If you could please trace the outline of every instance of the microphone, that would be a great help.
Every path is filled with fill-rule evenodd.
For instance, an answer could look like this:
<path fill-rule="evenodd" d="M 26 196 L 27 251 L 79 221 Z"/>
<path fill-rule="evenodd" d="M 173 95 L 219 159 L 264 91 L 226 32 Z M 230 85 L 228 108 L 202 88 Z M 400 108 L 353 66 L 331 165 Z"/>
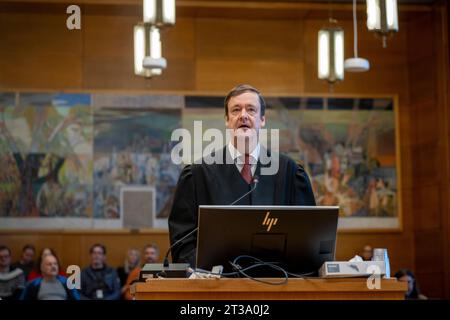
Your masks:
<path fill-rule="evenodd" d="M 173 247 L 174 247 L 180 243 L 198 230 L 198 226 L 191 231 L 180 239 L 176 241 L 171 245 L 167 251 L 165 256 L 163 265 L 165 268 L 169 267 L 169 262 L 168 257 L 171 252 Z M 255 175 L 252 180 L 253 187 L 247 192 L 243 195 L 231 203 L 230 202 L 229 206 L 233 206 L 234 205 L 242 199 L 252 193 L 256 188 L 259 181 L 259 176 Z"/>
<path fill-rule="evenodd" d="M 175 246 L 184 240 L 189 236 L 191 235 L 198 230 L 198 226 L 191 231 L 180 239 L 174 242 L 169 248 L 166 253 L 163 264 L 164 268 L 169 267 L 169 263 L 168 256 L 174 246 Z"/>
<path fill-rule="evenodd" d="M 253 192 L 256 188 L 259 181 L 259 180 L 258 176 L 254 176 L 252 180 L 253 187 L 246 193 L 239 198 L 234 201 L 230 204 L 228 205 L 230 206 L 234 205 L 242 199 L 244 198 Z"/>

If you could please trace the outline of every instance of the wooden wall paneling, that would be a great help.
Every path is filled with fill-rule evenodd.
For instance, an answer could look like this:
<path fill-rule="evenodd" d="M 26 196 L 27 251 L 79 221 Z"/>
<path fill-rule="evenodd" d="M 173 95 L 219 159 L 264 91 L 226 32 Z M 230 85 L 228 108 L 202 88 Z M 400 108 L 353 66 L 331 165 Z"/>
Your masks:
<path fill-rule="evenodd" d="M 415 219 L 414 219 L 416 230 L 422 230 L 439 229 L 441 226 L 441 220 L 442 216 L 441 207 L 441 195 L 440 188 L 439 184 L 431 183 L 413 188 L 414 199 L 413 201 L 414 205 L 414 209 Z"/>
<path fill-rule="evenodd" d="M 96 87 L 102 89 L 122 87 L 127 88 L 142 87 L 142 84 L 138 81 L 143 79 L 139 77 L 134 77 L 133 68 L 133 26 L 138 21 L 138 17 L 86 15 L 84 20 L 83 37 L 83 45 L 84 49 L 83 62 L 83 87 L 90 88 Z"/>
<path fill-rule="evenodd" d="M 84 39 L 83 87 L 87 89 L 115 89 L 119 88 L 133 90 L 139 89 L 152 90 L 162 89 L 181 90 L 192 90 L 194 86 L 194 63 L 193 18 L 179 18 L 175 27 L 161 32 L 163 46 L 162 50 L 163 56 L 167 59 L 168 67 L 161 76 L 151 79 L 147 79 L 134 75 L 133 40 L 133 28 L 136 23 L 143 19 L 139 16 L 113 16 L 87 15 L 85 18 Z"/>
<path fill-rule="evenodd" d="M 444 284 L 444 272 L 434 272 L 422 273 L 419 268 L 415 274 L 416 278 L 419 284 L 419 290 L 426 296 L 430 299 L 445 299 Z"/>
<path fill-rule="evenodd" d="M 417 252 L 415 262 L 421 268 L 417 268 L 417 272 L 423 273 L 439 272 L 443 272 L 442 258 L 443 240 L 443 235 L 439 228 L 433 228 L 435 229 L 421 230 L 415 232 L 415 243 Z"/>
<path fill-rule="evenodd" d="M 0 243 L 9 246 L 12 251 L 13 261 L 19 260 L 22 247 L 29 243 L 34 244 L 38 252 L 45 247 L 51 247 L 56 251 L 61 262 L 62 268 L 65 270 L 67 266 L 73 264 L 82 267 L 86 266 L 90 263 L 89 254 L 89 248 L 95 243 L 103 243 L 107 248 L 107 263 L 115 267 L 121 266 L 124 261 L 125 255 L 128 249 L 132 248 L 136 248 L 142 251 L 143 246 L 147 244 L 156 243 L 160 248 L 160 259 L 162 262 L 163 257 L 169 246 L 168 236 L 167 232 L 154 232 L 132 233 L 125 231 L 85 231 L 87 232 L 57 231 L 46 232 L 40 231 L 28 232 L 4 232 L 0 233 Z"/>
<path fill-rule="evenodd" d="M 414 212 L 415 208 L 413 204 L 413 200 L 415 196 L 413 188 L 409 187 L 402 187 L 402 204 L 403 226 L 403 235 L 407 237 L 413 238 L 414 228 Z M 410 249 L 414 252 L 414 246 Z M 404 170 L 401 171 L 405 172 Z M 405 174 L 402 175 L 405 176 Z"/>
<path fill-rule="evenodd" d="M 396 34 L 386 49 L 382 48 L 381 40 L 377 39 L 373 34 L 367 31 L 363 20 L 358 24 L 359 56 L 369 59 L 372 68 L 367 72 L 363 73 L 352 73 L 346 72 L 344 81 L 334 85 L 333 91 L 337 93 L 352 92 L 356 92 L 361 94 L 378 93 L 382 92 L 386 94 L 398 94 L 401 107 L 408 103 L 408 85 L 406 51 L 406 34 L 402 33 Z M 305 21 L 305 49 L 307 53 L 304 57 L 305 63 L 304 74 L 305 92 L 328 92 L 328 87 L 327 83 L 317 78 L 317 33 L 322 27 L 327 25 L 327 19 L 323 20 L 309 20 Z M 353 56 L 353 29 L 351 20 L 338 20 L 338 24 L 344 29 L 345 35 L 345 57 L 349 57 Z"/>
<path fill-rule="evenodd" d="M 427 56 L 423 57 L 415 57 L 409 61 L 409 73 L 411 85 L 415 88 L 415 90 L 411 90 L 410 95 L 411 103 L 415 105 L 420 105 L 423 103 L 428 103 L 433 100 L 436 94 L 436 83 L 434 78 L 430 74 L 430 70 L 434 70 L 435 65 L 434 57 L 430 51 Z"/>
<path fill-rule="evenodd" d="M 303 91 L 302 73 L 303 65 L 302 39 L 301 35 L 302 25 L 301 21 L 257 20 L 248 21 L 241 19 L 217 19 L 197 18 L 195 30 L 196 38 L 196 91 L 221 91 L 226 92 L 239 83 L 250 83 L 257 87 L 264 93 L 290 92 L 294 93 Z"/>
<path fill-rule="evenodd" d="M 0 61 L 0 86 L 12 88 L 39 88 L 54 87 L 59 89 L 80 88 L 82 75 L 82 66 L 81 34 L 79 30 L 71 31 L 66 28 L 66 16 L 63 11 L 61 14 L 5 13 L 0 13 Z"/>
<path fill-rule="evenodd" d="M 450 145 L 450 141 L 447 135 L 450 124 L 448 115 L 449 113 L 450 104 L 448 88 L 450 80 L 449 79 L 450 75 L 447 71 L 449 68 L 449 51 L 448 8 L 448 2 L 446 1 L 434 6 L 434 12 L 436 24 L 434 32 L 436 45 L 435 46 L 438 69 L 436 76 L 437 92 L 438 90 L 437 103 L 439 107 L 439 139 L 441 147 L 440 164 L 442 175 L 440 188 L 441 198 L 441 222 L 443 266 L 444 273 L 443 278 L 443 297 L 450 299 L 450 235 L 448 232 L 447 224 L 450 216 L 450 203 L 449 198 L 450 186 L 449 182 L 450 178 L 450 159 L 449 155 Z"/>
<path fill-rule="evenodd" d="M 438 124 L 442 115 L 436 110 L 436 103 L 435 99 L 428 99 L 426 100 L 422 100 L 422 102 L 414 102 L 414 110 L 415 116 L 418 120 L 416 126 L 416 141 L 415 139 L 417 145 L 423 145 L 434 144 L 439 143 L 439 133 L 435 125 Z M 442 146 L 435 146 L 439 148 Z"/>
<path fill-rule="evenodd" d="M 441 172 L 439 166 L 439 143 L 435 140 L 433 143 L 427 144 L 424 143 L 413 146 L 413 152 L 414 156 L 413 160 L 414 166 L 414 177 L 415 185 L 421 186 L 425 184 L 429 185 L 433 183 L 438 184 L 441 177 Z M 430 127 L 436 124 L 428 124 Z M 430 112 L 436 112 L 435 110 Z"/>
<path fill-rule="evenodd" d="M 146 233 L 108 232 L 97 231 L 83 232 L 53 232 L 49 233 L 36 231 L 26 235 L 22 233 L 14 234 L 0 233 L 0 242 L 10 246 L 13 252 L 13 259 L 18 260 L 22 246 L 27 243 L 33 243 L 39 250 L 47 246 L 54 248 L 57 252 L 64 268 L 71 264 L 85 266 L 89 264 L 89 248 L 95 243 L 102 243 L 106 245 L 108 251 L 107 258 L 108 263 L 113 266 L 122 265 L 127 249 L 134 247 L 140 249 L 146 244 L 154 242 L 160 246 L 161 251 L 160 258 L 161 261 L 169 245 L 167 233 Z M 381 234 L 377 233 L 371 234 L 345 234 L 339 233 L 338 237 L 336 258 L 341 261 L 345 261 L 360 253 L 364 245 L 369 244 L 375 247 L 385 247 L 389 249 L 392 271 L 405 267 L 412 268 L 413 250 L 404 250 L 411 247 L 411 238 L 407 236 L 401 237 L 397 234 Z"/>
<path fill-rule="evenodd" d="M 63 270 L 66 270 L 68 265 L 77 265 L 81 267 L 85 266 L 85 261 L 81 258 L 88 254 L 81 249 L 83 248 L 80 244 L 81 237 L 79 235 L 71 234 L 63 234 L 61 237 L 61 250 L 57 252 L 60 258 Z"/>
<path fill-rule="evenodd" d="M 139 1 L 131 2 L 129 7 L 121 9 L 122 4 L 118 0 L 115 8 L 110 8 L 111 0 L 99 0 L 100 7 L 85 4 L 81 31 L 68 31 L 65 27 L 66 14 L 50 5 L 35 4 L 40 8 L 39 14 L 11 10 L 0 14 L 0 86 L 3 90 L 7 88 L 102 91 L 166 90 L 175 92 L 188 91 L 201 94 L 225 92 L 240 82 L 250 82 L 268 94 L 328 93 L 328 86 L 317 78 L 317 32 L 327 19 L 327 9 L 314 15 L 318 8 L 295 9 L 302 15 L 308 14 L 307 19 L 299 20 L 285 12 L 278 16 L 252 16 L 246 19 L 244 10 L 235 9 L 220 16 L 219 11 L 225 11 L 223 0 L 218 8 L 207 8 L 196 15 L 185 14 L 178 18 L 175 27 L 163 31 L 163 55 L 167 58 L 169 67 L 161 77 L 149 81 L 133 75 L 132 27 L 140 18 Z M 337 258 L 344 260 L 349 259 L 368 243 L 389 248 L 393 270 L 403 267 L 415 268 L 425 289 L 435 290 L 432 295 L 444 292 L 442 287 L 433 289 L 438 279 L 447 278 L 447 291 L 450 276 L 440 268 L 436 251 L 431 251 L 432 266 L 426 266 L 428 259 L 427 245 L 434 245 L 429 241 L 441 241 L 442 250 L 449 247 L 447 227 L 446 238 L 440 237 L 439 216 L 443 226 L 450 226 L 448 214 L 448 177 L 442 176 L 443 144 L 448 142 L 436 138 L 443 132 L 447 139 L 450 135 L 449 127 L 436 135 L 436 124 L 441 118 L 436 106 L 441 106 L 448 114 L 448 103 L 436 101 L 442 93 L 437 87 L 442 75 L 433 76 L 438 69 L 434 64 L 439 35 L 434 28 L 436 20 L 428 9 L 418 12 L 414 19 L 403 18 L 400 31 L 388 43 L 388 48 L 383 49 L 380 40 L 366 30 L 363 19 L 359 23 L 359 55 L 370 60 L 373 69 L 364 74 L 346 74 L 345 82 L 335 85 L 334 92 L 340 94 L 396 94 L 399 98 L 399 121 L 401 138 L 403 231 L 395 233 L 340 233 L 338 239 Z M 166 232 L 155 235 L 123 233 L 106 234 L 101 232 L 67 233 L 53 234 L 32 231 L 25 233 L 0 233 L 0 242 L 11 246 L 17 257 L 23 244 L 31 242 L 39 246 L 52 246 L 60 252 L 63 263 L 88 264 L 88 249 L 93 242 L 106 240 L 109 251 L 108 260 L 111 265 L 121 265 L 127 247 L 147 243 L 151 238 L 167 249 L 168 241 Z M 350 14 L 341 13 L 341 23 L 346 33 L 345 48 L 347 57 L 352 55 L 353 32 Z M 190 7 L 203 10 L 206 2 L 191 1 Z M 449 265 L 449 258 L 445 251 L 440 257 Z M 215 17 L 207 17 L 213 10 L 217 13 Z M 187 2 L 179 1 L 185 3 L 179 7 L 188 8 Z M 413 228 L 419 232 L 415 238 Z M 269 10 L 263 7 L 260 12 Z"/>
<path fill-rule="evenodd" d="M 415 245 L 416 249 L 415 264 L 416 267 L 415 274 L 423 294 L 431 298 L 443 298 L 444 286 L 444 276 L 446 271 L 443 267 L 443 258 L 445 253 L 443 251 L 443 234 L 441 229 L 433 229 L 429 230 L 421 230 L 415 232 Z"/>
<path fill-rule="evenodd" d="M 443 297 L 448 287 L 444 280 L 448 278 L 445 262 L 448 254 L 445 250 L 446 244 L 446 236 L 443 222 L 448 214 L 448 192 L 445 182 L 449 174 L 445 151 L 449 143 L 445 141 L 446 133 L 446 117 L 442 117 L 448 110 L 448 103 L 446 95 L 446 84 L 448 80 L 448 73 L 442 71 L 447 69 L 448 57 L 447 47 L 442 39 L 447 27 L 442 20 L 443 7 L 439 4 L 434 7 L 434 11 L 423 15 L 410 22 L 408 31 L 410 92 L 411 105 L 414 113 L 413 122 L 413 133 L 416 139 L 413 147 L 414 159 L 414 223 L 415 267 L 418 280 L 425 294 L 431 297 Z"/>
<path fill-rule="evenodd" d="M 448 58 L 447 44 L 446 43 L 448 30 L 446 30 L 447 25 L 445 5 L 437 5 L 433 13 L 435 22 L 433 31 L 435 44 L 433 48 L 435 54 L 435 58 L 437 66 L 435 75 L 435 98 L 438 109 L 437 115 L 433 120 L 440 125 L 438 130 L 436 130 L 440 147 L 440 167 L 442 172 L 441 187 L 445 186 L 445 181 L 450 175 L 447 159 L 448 140 L 446 135 L 448 126 L 448 118 L 444 115 L 448 114 L 449 103 L 448 96 L 447 85 L 449 81 L 449 75 L 446 71 L 449 63 Z M 441 202 L 444 210 L 448 209 L 445 202 Z"/>
<path fill-rule="evenodd" d="M 401 143 L 400 150 L 402 177 L 402 188 L 407 189 L 408 189 L 412 188 L 413 184 L 413 180 L 414 166 L 412 160 L 413 157 L 412 146 L 404 145 L 402 141 Z M 400 138 L 402 139 L 404 137 L 409 135 L 406 134 L 401 134 Z"/>
<path fill-rule="evenodd" d="M 366 234 L 362 233 L 358 234 L 345 234 L 339 233 L 338 236 L 336 258 L 339 261 L 347 261 L 357 254 L 361 255 L 362 248 L 368 244 L 375 248 L 388 248 L 390 259 L 392 275 L 401 268 L 413 268 L 414 254 L 414 250 L 411 250 L 413 239 L 412 235 L 386 234 L 374 233 L 376 234 Z"/>
<path fill-rule="evenodd" d="M 448 75 L 450 75 L 450 6 L 447 1 L 445 4 L 446 8 L 446 13 L 445 17 L 447 28 L 444 35 L 444 39 L 446 39 L 447 54 L 445 55 L 444 60 L 448 67 L 443 69 L 447 71 L 446 83 L 447 85 L 446 105 L 445 112 L 447 116 L 445 118 L 447 119 L 446 123 L 447 131 L 446 149 L 447 149 L 445 162 L 446 164 L 447 172 L 450 172 L 450 99 L 448 94 L 450 91 L 450 80 Z M 450 197 L 448 196 L 450 193 L 450 174 L 446 181 L 446 188 L 445 192 L 446 198 L 447 212 L 444 216 L 443 222 L 445 233 L 444 253 L 446 251 L 444 270 L 446 270 L 445 275 L 445 297 L 450 300 L 450 272 L 447 271 L 450 270 Z"/>

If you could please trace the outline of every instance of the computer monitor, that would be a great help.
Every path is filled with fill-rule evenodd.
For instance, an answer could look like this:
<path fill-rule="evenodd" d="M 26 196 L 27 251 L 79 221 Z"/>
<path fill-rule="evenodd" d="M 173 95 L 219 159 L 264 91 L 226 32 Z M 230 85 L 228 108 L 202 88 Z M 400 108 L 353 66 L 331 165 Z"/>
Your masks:
<path fill-rule="evenodd" d="M 214 206 L 200 205 L 199 211 L 196 264 L 196 268 L 211 271 L 214 266 L 221 265 L 225 268 L 223 272 L 233 272 L 230 262 L 240 255 L 250 255 L 266 262 L 274 263 L 289 272 L 295 274 L 316 273 L 325 261 L 334 261 L 339 207 L 335 206 Z M 262 268 L 254 268 L 249 274 L 260 277 L 274 277 L 281 276 L 280 272 L 266 267 Z"/>

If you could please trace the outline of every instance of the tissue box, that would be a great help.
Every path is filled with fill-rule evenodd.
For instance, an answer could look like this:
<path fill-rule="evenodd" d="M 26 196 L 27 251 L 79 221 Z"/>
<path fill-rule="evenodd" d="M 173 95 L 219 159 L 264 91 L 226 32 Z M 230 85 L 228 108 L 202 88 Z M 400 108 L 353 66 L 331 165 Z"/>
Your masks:
<path fill-rule="evenodd" d="M 325 262 L 319 270 L 319 276 L 325 278 L 334 278 L 357 277 L 368 277 L 374 274 L 378 274 L 382 276 L 386 275 L 386 267 L 384 261 L 363 261 L 359 262 L 339 261 L 331 261 L 329 262 Z"/>

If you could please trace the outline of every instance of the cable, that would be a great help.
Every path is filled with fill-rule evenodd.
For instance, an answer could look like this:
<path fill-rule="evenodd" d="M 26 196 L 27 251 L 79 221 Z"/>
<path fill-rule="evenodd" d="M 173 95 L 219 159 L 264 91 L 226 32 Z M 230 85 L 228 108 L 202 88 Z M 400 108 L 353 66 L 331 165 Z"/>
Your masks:
<path fill-rule="evenodd" d="M 288 275 L 286 271 L 281 267 L 276 265 L 276 264 L 269 262 L 265 262 L 255 257 L 247 255 L 242 255 L 237 257 L 233 260 L 232 267 L 234 268 L 241 274 L 245 277 L 251 280 L 271 285 L 281 285 L 287 283 L 288 279 Z M 263 266 L 268 267 L 276 270 L 281 272 L 284 276 L 282 281 L 276 282 L 267 281 L 259 279 L 260 278 L 255 278 L 247 274 L 246 271 L 250 268 L 241 269 L 239 263 L 238 265 L 237 261 L 243 258 L 248 258 L 252 259 L 257 262 L 257 263 L 252 266 L 255 267 L 260 267 L 258 266 L 265 267 Z"/>
<path fill-rule="evenodd" d="M 357 47 L 358 43 L 357 36 L 358 38 L 357 25 L 357 20 L 356 16 L 357 12 L 356 7 L 356 0 L 353 0 L 353 18 L 354 36 L 354 57 L 357 58 L 358 56 L 358 51 Z"/>
<path fill-rule="evenodd" d="M 274 263 L 266 262 L 251 256 L 243 255 L 235 258 L 233 262 L 229 261 L 230 264 L 235 271 L 226 273 L 214 273 L 210 271 L 197 268 L 193 271 L 196 272 L 206 273 L 210 275 L 215 275 L 227 277 L 236 276 L 242 275 L 245 278 L 258 282 L 271 285 L 281 285 L 287 283 L 288 279 L 288 274 L 283 268 L 276 265 Z M 246 271 L 260 267 L 265 267 L 263 266 L 272 268 L 282 272 L 284 276 L 282 281 L 278 282 L 265 281 L 251 276 L 246 273 Z M 239 259 L 244 258 L 250 258 L 258 262 L 248 267 L 243 268 L 237 263 Z"/>
<path fill-rule="evenodd" d="M 174 246 L 181 242 L 194 233 L 198 230 L 198 227 L 195 228 L 181 238 L 173 243 L 169 248 L 166 253 L 163 263 L 164 268 L 168 268 L 169 267 L 169 263 L 168 256 Z"/>
<path fill-rule="evenodd" d="M 233 263 L 231 262 L 229 262 L 232 266 L 234 270 L 238 270 L 237 271 L 225 273 L 216 273 L 206 270 L 200 268 L 196 268 L 194 271 L 194 272 L 198 272 L 205 273 L 212 275 L 217 275 L 226 277 L 240 275 L 238 274 L 242 274 L 243 270 L 244 272 L 255 268 L 261 266 L 266 265 L 266 263 L 260 263 L 249 266 L 242 269 L 239 265 L 233 265 Z"/>
<path fill-rule="evenodd" d="M 248 255 L 241 255 L 232 260 L 234 261 L 229 261 L 231 268 L 236 271 L 224 273 L 216 273 L 206 270 L 199 268 L 194 269 L 194 272 L 205 273 L 209 275 L 219 276 L 226 277 L 238 276 L 240 275 L 250 280 L 270 285 L 282 285 L 288 282 L 289 276 L 290 275 L 297 278 L 312 279 L 317 279 L 317 277 L 308 276 L 317 273 L 314 271 L 300 274 L 296 274 L 288 271 L 272 262 L 266 262 L 262 260 L 252 256 Z M 259 267 L 268 267 L 275 270 L 280 271 L 283 275 L 282 280 L 277 282 L 269 281 L 262 280 L 261 278 L 256 278 L 245 272 Z M 249 266 L 243 268 L 238 263 L 239 260 L 244 259 L 242 258 L 252 259 L 255 263 Z M 156 277 L 162 277 L 160 276 L 166 272 L 159 272 Z"/>

